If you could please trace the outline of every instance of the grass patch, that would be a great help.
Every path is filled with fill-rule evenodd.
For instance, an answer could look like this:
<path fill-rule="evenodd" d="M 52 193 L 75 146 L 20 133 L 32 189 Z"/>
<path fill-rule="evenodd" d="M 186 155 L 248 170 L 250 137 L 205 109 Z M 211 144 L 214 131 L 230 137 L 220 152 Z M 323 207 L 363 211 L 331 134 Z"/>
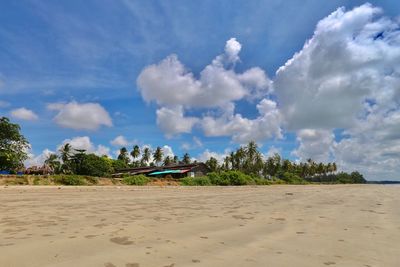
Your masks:
<path fill-rule="evenodd" d="M 145 176 L 146 175 L 135 175 L 133 176 L 126 176 L 124 177 L 122 182 L 127 185 L 145 185 L 151 181 L 151 179 L 150 178 Z"/>
<path fill-rule="evenodd" d="M 208 186 L 212 185 L 211 181 L 210 180 L 207 176 L 202 176 L 204 177 L 187 177 L 180 179 L 180 181 L 181 185 L 188 186 Z"/>

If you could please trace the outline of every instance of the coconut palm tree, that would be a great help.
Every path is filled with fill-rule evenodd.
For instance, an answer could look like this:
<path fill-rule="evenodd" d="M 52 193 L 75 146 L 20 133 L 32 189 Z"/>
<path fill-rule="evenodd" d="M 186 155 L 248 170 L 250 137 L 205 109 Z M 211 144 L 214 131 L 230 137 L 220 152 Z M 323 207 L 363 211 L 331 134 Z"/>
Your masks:
<path fill-rule="evenodd" d="M 52 168 L 55 173 L 59 173 L 61 170 L 61 164 L 57 155 L 55 154 L 50 154 L 44 162 L 44 163 Z"/>
<path fill-rule="evenodd" d="M 191 163 L 191 159 L 189 154 L 187 153 L 185 153 L 182 159 L 182 162 L 185 164 L 190 164 Z"/>
<path fill-rule="evenodd" d="M 173 159 L 169 156 L 167 156 L 164 158 L 163 165 L 164 166 L 168 166 L 172 164 L 173 163 Z"/>
<path fill-rule="evenodd" d="M 158 146 L 154 152 L 153 154 L 153 158 L 155 162 L 156 165 L 158 166 L 158 165 L 162 160 L 163 156 L 163 152 L 162 148 Z"/>
<path fill-rule="evenodd" d="M 143 151 L 141 161 L 142 165 L 147 166 L 149 161 L 150 161 L 151 153 L 151 151 L 149 147 L 145 147 Z"/>
<path fill-rule="evenodd" d="M 122 161 L 126 163 L 127 164 L 129 164 L 130 159 L 129 158 L 127 149 L 124 147 L 123 146 L 120 150 L 120 152 L 117 159 Z"/>
<path fill-rule="evenodd" d="M 140 155 L 140 149 L 138 145 L 135 145 L 133 148 L 133 149 L 130 154 L 134 160 L 138 158 Z"/>
<path fill-rule="evenodd" d="M 174 155 L 173 160 L 174 165 L 175 164 L 179 164 L 179 157 L 176 155 Z"/>

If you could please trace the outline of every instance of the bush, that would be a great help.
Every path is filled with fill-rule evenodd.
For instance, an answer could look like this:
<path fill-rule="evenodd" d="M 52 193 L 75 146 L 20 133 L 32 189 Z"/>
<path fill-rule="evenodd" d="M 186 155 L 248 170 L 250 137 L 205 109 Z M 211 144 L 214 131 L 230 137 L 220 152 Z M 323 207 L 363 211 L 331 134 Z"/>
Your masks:
<path fill-rule="evenodd" d="M 57 176 L 53 176 L 54 181 L 56 184 L 69 185 L 86 185 L 87 183 L 84 177 L 76 175 L 55 175 Z"/>
<path fill-rule="evenodd" d="M 209 186 L 213 184 L 211 183 L 210 179 L 206 176 L 202 177 L 197 177 L 191 178 L 193 177 L 187 177 L 180 179 L 181 185 L 190 186 Z"/>
<path fill-rule="evenodd" d="M 207 175 L 213 185 L 218 185 L 225 186 L 230 185 L 230 178 L 225 175 L 221 175 L 220 173 L 212 172 L 208 174 Z"/>
<path fill-rule="evenodd" d="M 123 179 L 123 183 L 127 185 L 145 185 L 151 181 L 152 180 L 144 175 L 135 175 L 133 176 L 125 176 Z"/>
<path fill-rule="evenodd" d="M 289 172 L 284 172 L 284 173 L 279 175 L 279 178 L 289 184 L 302 184 L 306 183 L 306 181 L 297 175 Z"/>
<path fill-rule="evenodd" d="M 92 176 L 103 177 L 110 175 L 113 171 L 112 161 L 106 157 L 100 157 L 94 154 L 84 154 L 83 157 L 78 169 L 77 170 L 77 174 L 84 175 Z"/>

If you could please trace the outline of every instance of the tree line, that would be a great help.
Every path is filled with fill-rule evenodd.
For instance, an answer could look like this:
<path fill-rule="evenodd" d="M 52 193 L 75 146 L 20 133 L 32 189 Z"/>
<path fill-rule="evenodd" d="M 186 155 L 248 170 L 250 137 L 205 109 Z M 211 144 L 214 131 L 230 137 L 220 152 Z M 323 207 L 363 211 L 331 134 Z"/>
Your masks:
<path fill-rule="evenodd" d="M 250 142 L 245 146 L 240 146 L 237 150 L 233 151 L 220 162 L 215 157 L 210 157 L 205 163 L 212 173 L 235 171 L 259 179 L 265 179 L 271 181 L 281 181 L 288 183 L 320 182 L 333 183 L 365 183 L 366 181 L 360 173 L 356 172 L 349 173 L 337 172 L 337 166 L 335 162 L 323 163 L 309 159 L 305 162 L 295 162 L 282 158 L 278 153 L 266 158 L 259 150 L 256 142 Z M 135 144 L 130 152 L 126 147 L 122 147 L 117 158 L 113 159 L 105 155 L 99 156 L 81 149 L 75 149 L 68 142 L 59 149 L 58 153 L 49 155 L 44 163 L 52 168 L 56 174 L 72 174 L 94 176 L 108 176 L 120 169 L 131 167 L 158 166 L 166 166 L 193 163 L 189 153 L 184 154 L 181 159 L 177 156 L 166 155 L 161 147 L 157 147 L 153 152 L 149 146 L 141 148 Z M 18 171 L 24 167 L 23 163 L 28 157 L 27 152 L 30 146 L 28 141 L 20 132 L 20 126 L 10 122 L 8 118 L 2 117 L 0 121 L 0 170 Z"/>

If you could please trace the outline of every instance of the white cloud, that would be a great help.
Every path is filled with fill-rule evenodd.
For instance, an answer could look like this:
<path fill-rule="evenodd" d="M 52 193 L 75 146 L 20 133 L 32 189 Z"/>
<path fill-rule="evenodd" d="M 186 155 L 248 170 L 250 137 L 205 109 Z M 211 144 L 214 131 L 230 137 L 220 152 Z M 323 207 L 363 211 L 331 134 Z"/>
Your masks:
<path fill-rule="evenodd" d="M 185 142 L 181 144 L 181 149 L 186 151 L 202 147 L 203 145 L 202 141 L 197 137 L 193 135 L 192 142 Z"/>
<path fill-rule="evenodd" d="M 24 163 L 26 167 L 37 166 L 42 166 L 47 158 L 49 157 L 49 155 L 56 153 L 48 149 L 44 149 L 41 154 L 37 155 L 35 155 L 31 152 L 28 152 L 28 157 L 29 157 Z"/>
<path fill-rule="evenodd" d="M 399 23 L 381 16 L 382 10 L 374 7 L 369 4 L 365 4 L 345 13 L 345 8 L 340 8 L 319 22 L 312 38 L 306 42 L 302 50 L 296 54 L 277 71 L 274 87 L 289 129 L 316 128 L 348 128 L 364 113 L 363 104 L 367 99 L 372 100 L 384 107 L 395 107 L 400 101 L 399 85 L 400 81 L 400 40 Z"/>
<path fill-rule="evenodd" d="M 15 109 L 10 112 L 12 117 L 13 117 L 17 119 L 26 120 L 30 121 L 37 120 L 38 118 L 37 114 L 36 114 L 31 110 L 27 109 L 23 107 L 21 108 Z"/>
<path fill-rule="evenodd" d="M 96 103 L 78 103 L 73 101 L 65 104 L 63 103 L 53 103 L 48 105 L 48 109 L 58 111 L 58 114 L 54 117 L 54 121 L 59 125 L 66 128 L 70 128 L 78 130 L 95 130 L 102 126 L 112 127 L 112 122 L 111 118 L 109 114 L 100 104 Z"/>
<path fill-rule="evenodd" d="M 296 156 L 302 161 L 305 161 L 310 158 L 318 162 L 328 162 L 332 160 L 332 151 L 334 144 L 334 136 L 332 132 L 328 130 L 303 129 L 297 132 L 297 140 L 300 144 L 298 148 L 291 153 Z"/>
<path fill-rule="evenodd" d="M 129 142 L 124 136 L 120 135 L 118 136 L 111 141 L 109 142 L 114 146 L 125 146 L 129 145 Z"/>
<path fill-rule="evenodd" d="M 233 106 L 227 109 L 223 115 L 217 118 L 209 116 L 204 117 L 202 121 L 202 127 L 206 136 L 231 136 L 235 142 L 244 143 L 251 141 L 260 141 L 274 137 L 278 138 L 282 138 L 282 131 L 280 127 L 281 120 L 281 116 L 277 106 L 276 102 L 268 99 L 263 99 L 257 106 L 259 116 L 253 120 L 245 118 L 240 114 L 234 114 L 234 110 Z"/>
<path fill-rule="evenodd" d="M 172 147 L 168 146 L 169 145 L 164 145 L 162 148 L 164 156 L 165 157 L 167 157 L 168 156 L 173 158 L 175 154 L 174 153 Z"/>
<path fill-rule="evenodd" d="M 105 155 L 110 156 L 110 149 L 107 147 L 103 145 L 99 145 L 95 146 L 90 139 L 90 137 L 86 136 L 78 136 L 80 137 L 75 137 L 71 139 L 65 139 L 61 144 L 57 146 L 57 150 L 58 150 L 64 145 L 68 143 L 70 144 L 72 148 L 77 149 L 81 149 L 86 150 L 87 153 L 93 153 L 99 156 Z"/>
<path fill-rule="evenodd" d="M 174 135 L 181 133 L 190 133 L 195 123 L 198 122 L 198 119 L 193 117 L 184 117 L 183 110 L 181 106 L 171 108 L 163 107 L 157 110 L 156 115 L 157 113 L 157 124 L 161 130 L 165 133 L 167 137 L 171 137 Z"/>
<path fill-rule="evenodd" d="M 241 48 L 240 42 L 239 44 L 234 37 L 226 42 L 225 53 L 215 58 L 200 74 L 200 78 L 196 79 L 194 74 L 189 71 L 178 59 L 176 55 L 171 55 L 164 59 L 159 64 L 151 65 L 142 70 L 137 80 L 138 86 L 143 98 L 147 101 L 154 101 L 161 105 L 180 105 L 186 107 L 198 107 L 202 108 L 217 107 L 243 98 L 252 95 L 253 91 L 262 91 L 267 92 L 270 85 L 270 81 L 263 70 L 259 68 L 255 68 L 248 70 L 241 74 L 236 72 L 231 68 L 226 68 L 230 63 L 234 63 L 239 60 L 238 54 Z"/>
<path fill-rule="evenodd" d="M 224 158 L 230 153 L 230 150 L 226 149 L 223 153 L 219 153 L 217 152 L 211 151 L 208 149 L 207 149 L 204 151 L 197 157 L 200 162 L 204 162 L 211 158 L 212 157 L 216 159 L 217 159 L 218 163 L 221 164 L 224 162 Z"/>

